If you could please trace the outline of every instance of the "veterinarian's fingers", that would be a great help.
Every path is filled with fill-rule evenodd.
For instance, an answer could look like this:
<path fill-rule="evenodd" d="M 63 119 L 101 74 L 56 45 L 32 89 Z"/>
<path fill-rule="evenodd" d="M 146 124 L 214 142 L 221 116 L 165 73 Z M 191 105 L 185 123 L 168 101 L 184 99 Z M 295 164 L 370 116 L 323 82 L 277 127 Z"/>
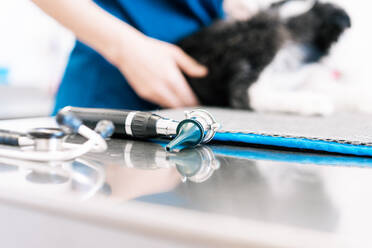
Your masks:
<path fill-rule="evenodd" d="M 172 91 L 182 103 L 184 107 L 185 106 L 195 106 L 199 105 L 198 99 L 197 98 L 191 88 L 182 74 L 179 70 L 173 73 L 169 80 L 169 86 Z"/>
<path fill-rule="evenodd" d="M 194 59 L 187 54 L 181 49 L 177 47 L 176 49 L 175 47 L 175 57 L 177 65 L 181 68 L 181 70 L 191 77 L 203 77 L 207 75 L 208 71 L 207 67 L 204 66 L 200 64 Z"/>
<path fill-rule="evenodd" d="M 183 102 L 179 99 L 177 95 L 175 95 L 173 91 L 168 87 L 164 84 L 157 84 L 159 85 L 156 90 L 152 93 L 151 99 L 148 99 L 151 101 L 163 107 L 170 108 L 176 108 L 184 106 Z"/>

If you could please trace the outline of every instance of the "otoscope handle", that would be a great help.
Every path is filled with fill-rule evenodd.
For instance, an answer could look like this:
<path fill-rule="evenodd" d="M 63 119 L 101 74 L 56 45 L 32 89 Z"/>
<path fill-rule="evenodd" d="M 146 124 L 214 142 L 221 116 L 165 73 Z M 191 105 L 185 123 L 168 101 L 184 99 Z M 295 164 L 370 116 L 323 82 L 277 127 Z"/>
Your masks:
<path fill-rule="evenodd" d="M 158 136 L 156 128 L 156 122 L 162 118 L 157 115 L 146 112 L 130 111 L 122 110 L 106 109 L 88 108 L 70 107 L 70 106 L 62 109 L 57 115 L 71 114 L 80 119 L 83 123 L 89 127 L 94 128 L 98 122 L 102 120 L 106 120 L 110 121 L 114 124 L 115 128 L 115 135 L 124 135 L 131 136 L 139 138 L 149 138 L 153 137 Z"/>

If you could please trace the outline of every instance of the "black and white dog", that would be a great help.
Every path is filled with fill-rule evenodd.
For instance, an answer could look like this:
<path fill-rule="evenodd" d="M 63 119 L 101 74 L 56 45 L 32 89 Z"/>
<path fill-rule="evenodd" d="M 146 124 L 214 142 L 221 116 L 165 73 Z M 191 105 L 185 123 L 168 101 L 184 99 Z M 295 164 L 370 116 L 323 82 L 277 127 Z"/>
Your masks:
<path fill-rule="evenodd" d="M 303 70 L 305 65 L 315 64 L 328 54 L 331 47 L 339 38 L 344 31 L 351 26 L 351 20 L 346 11 L 335 5 L 327 3 L 321 3 L 315 0 L 285 0 L 274 4 L 266 10 L 260 12 L 248 20 L 242 21 L 218 21 L 210 26 L 180 41 L 178 45 L 202 64 L 206 65 L 210 71 L 206 78 L 188 78 L 189 83 L 199 99 L 202 105 L 237 108 L 263 111 L 286 112 L 304 114 L 326 114 L 332 111 L 332 106 L 328 106 L 323 100 L 315 95 L 290 93 L 280 94 L 280 88 L 295 88 L 300 79 L 297 73 Z"/>

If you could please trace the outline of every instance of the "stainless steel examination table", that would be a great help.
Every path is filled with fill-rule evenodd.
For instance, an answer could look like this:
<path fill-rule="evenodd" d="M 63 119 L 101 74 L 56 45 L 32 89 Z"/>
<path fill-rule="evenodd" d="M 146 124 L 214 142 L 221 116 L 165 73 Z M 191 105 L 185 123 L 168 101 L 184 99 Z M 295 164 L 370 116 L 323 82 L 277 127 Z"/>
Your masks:
<path fill-rule="evenodd" d="M 89 154 L 71 163 L 57 164 L 37 164 L 0 158 L 0 247 L 208 247 L 372 247 L 371 225 L 372 221 L 372 158 L 310 153 L 306 152 L 275 150 L 244 146 L 229 146 L 225 144 L 215 144 L 175 154 L 166 154 L 161 141 L 151 142 L 113 139 L 109 141 L 109 150 L 103 154 Z M 51 118 L 1 121 L 0 128 L 23 130 L 38 126 L 55 125 Z"/>

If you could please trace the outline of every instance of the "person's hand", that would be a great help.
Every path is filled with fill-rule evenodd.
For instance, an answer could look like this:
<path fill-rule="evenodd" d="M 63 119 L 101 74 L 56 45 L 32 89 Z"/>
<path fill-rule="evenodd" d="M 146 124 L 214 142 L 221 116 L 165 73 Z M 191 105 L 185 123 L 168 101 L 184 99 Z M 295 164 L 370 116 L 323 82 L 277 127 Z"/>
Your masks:
<path fill-rule="evenodd" d="M 72 31 L 78 39 L 91 47 L 120 69 L 138 95 L 150 101 L 165 107 L 197 106 L 198 102 L 182 73 L 183 72 L 191 77 L 204 77 L 207 73 L 207 69 L 196 62 L 176 46 L 147 37 L 134 28 L 105 11 L 92 1 L 58 0 L 33 0 L 33 2 L 46 12 Z"/>
<path fill-rule="evenodd" d="M 207 73 L 207 69 L 196 62 L 176 46 L 147 37 L 131 26 L 108 13 L 102 9 L 92 1 L 58 0 L 32 0 L 42 9 L 72 31 L 78 39 L 98 52 L 110 62 L 117 67 L 127 79 L 129 83 L 139 96 L 145 99 L 158 104 L 164 107 L 172 107 L 193 106 L 199 104 L 190 87 L 183 76 L 182 72 L 191 77 L 204 77 Z"/>
<path fill-rule="evenodd" d="M 124 37 L 119 49 L 114 49 L 119 53 L 116 58 L 114 63 L 124 75 L 132 87 L 140 97 L 164 107 L 172 108 L 198 105 L 198 101 L 182 73 L 183 72 L 191 77 L 204 77 L 208 73 L 207 68 L 201 65 L 188 55 L 180 48 L 172 44 L 153 39 L 143 35 L 135 35 L 135 37 Z"/>

